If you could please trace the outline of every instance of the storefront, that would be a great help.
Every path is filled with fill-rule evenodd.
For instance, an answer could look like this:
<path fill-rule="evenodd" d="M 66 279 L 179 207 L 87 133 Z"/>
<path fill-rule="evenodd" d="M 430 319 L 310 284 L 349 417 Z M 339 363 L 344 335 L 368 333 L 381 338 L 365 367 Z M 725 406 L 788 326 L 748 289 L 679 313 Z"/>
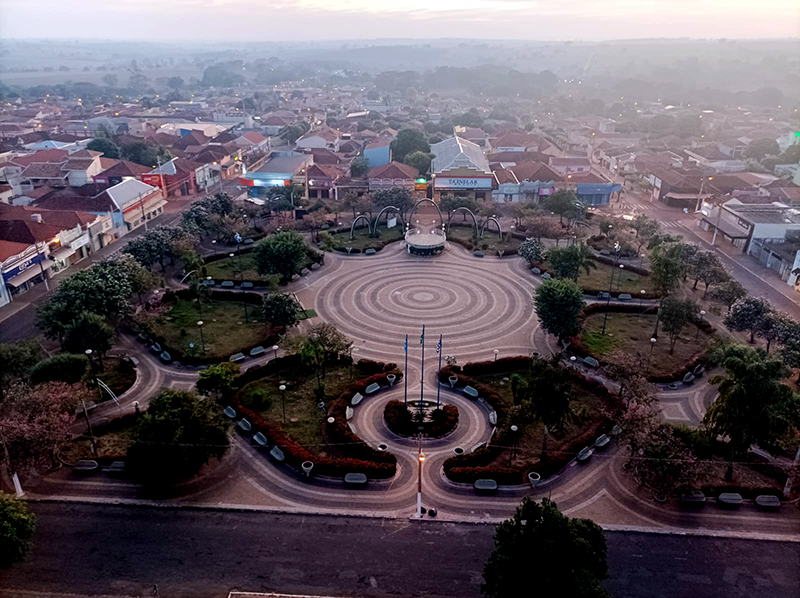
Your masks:
<path fill-rule="evenodd" d="M 4 267 L 2 274 L 3 280 L 9 294 L 12 298 L 23 294 L 36 285 L 42 283 L 45 279 L 49 277 L 49 269 L 55 264 L 42 252 L 32 257 L 24 258 L 8 265 Z"/>
<path fill-rule="evenodd" d="M 458 175 L 457 173 L 451 171 L 450 176 L 440 176 L 434 175 L 434 200 L 438 202 L 444 197 L 456 197 L 469 198 L 480 201 L 490 198 L 492 194 L 493 182 L 493 176 Z"/>
<path fill-rule="evenodd" d="M 474 143 L 458 137 L 453 137 L 431 146 L 431 151 L 435 156 L 432 162 L 433 195 L 434 201 L 438 202 L 444 197 L 459 197 L 468 198 L 480 201 L 491 199 L 495 177 L 481 148 Z"/>

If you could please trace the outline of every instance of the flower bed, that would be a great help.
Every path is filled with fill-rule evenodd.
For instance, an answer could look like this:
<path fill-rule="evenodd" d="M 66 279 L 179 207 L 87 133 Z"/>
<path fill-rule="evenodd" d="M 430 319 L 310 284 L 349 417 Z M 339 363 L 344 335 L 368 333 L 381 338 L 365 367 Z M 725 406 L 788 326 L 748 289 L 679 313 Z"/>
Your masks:
<path fill-rule="evenodd" d="M 420 424 L 413 421 L 410 411 L 402 401 L 392 400 L 387 403 L 384 409 L 384 420 L 391 431 L 399 436 L 410 437 L 418 435 Z M 423 429 L 422 434 L 429 438 L 440 438 L 451 432 L 457 427 L 459 419 L 459 413 L 456 405 L 445 405 L 442 409 L 434 411 L 430 421 L 425 421 L 422 425 Z M 436 414 L 441 411 L 441 415 Z"/>

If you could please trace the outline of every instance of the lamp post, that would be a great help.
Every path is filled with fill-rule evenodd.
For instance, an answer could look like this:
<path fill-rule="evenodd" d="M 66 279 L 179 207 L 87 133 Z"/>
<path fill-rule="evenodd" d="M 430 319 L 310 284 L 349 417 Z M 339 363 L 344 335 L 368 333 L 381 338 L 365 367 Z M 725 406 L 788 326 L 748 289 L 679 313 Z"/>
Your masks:
<path fill-rule="evenodd" d="M 284 425 L 286 423 L 285 402 L 285 395 L 286 385 L 282 383 L 279 387 L 280 392 L 281 396 L 282 409 L 283 421 Z"/>
<path fill-rule="evenodd" d="M 615 242 L 615 255 L 614 268 L 612 268 L 611 272 L 609 289 L 607 299 L 607 308 L 605 312 L 604 317 L 603 326 L 601 334 L 605 335 L 608 315 L 608 308 L 610 304 L 611 293 L 613 289 L 613 282 L 614 272 L 616 268 L 620 250 L 621 246 L 620 246 L 619 242 Z"/>
<path fill-rule="evenodd" d="M 245 322 L 249 324 L 248 312 L 247 307 L 247 303 L 244 299 L 243 278 L 243 269 L 241 263 L 241 257 L 240 252 L 237 257 L 237 268 L 239 272 L 240 276 L 240 290 L 242 295 L 244 306 L 245 318 Z M 228 257 L 234 258 L 234 253 L 230 253 Z M 237 251 L 238 249 L 238 243 L 237 245 Z M 238 239 L 238 232 L 237 237 Z"/>
<path fill-rule="evenodd" d="M 84 415 L 86 420 L 88 432 L 92 449 L 93 454 L 96 458 L 97 454 L 95 441 L 87 408 L 84 399 L 81 399 L 81 403 Z M 92 377 L 94 380 L 94 368 L 93 363 L 91 357 L 92 349 L 88 349 L 84 352 L 87 356 L 91 370 Z"/>
<path fill-rule="evenodd" d="M 641 317 L 641 313 L 643 312 L 643 302 L 646 294 L 646 290 L 642 289 L 640 292 L 640 311 L 638 319 L 642 318 Z"/>
<path fill-rule="evenodd" d="M 205 354 L 206 350 L 206 348 L 204 338 L 203 329 L 202 327 L 204 322 L 201 320 L 197 322 L 197 324 L 199 328 L 201 339 L 203 353 Z"/>
<path fill-rule="evenodd" d="M 275 344 L 272 348 L 274 355 L 273 360 L 276 360 L 277 358 L 277 352 L 279 347 L 276 345 Z"/>
<path fill-rule="evenodd" d="M 513 425 L 509 428 L 512 433 L 512 449 L 509 454 L 509 468 L 512 464 L 512 460 L 516 455 L 516 449 L 518 440 L 517 436 L 518 426 Z"/>
<path fill-rule="evenodd" d="M 695 341 L 697 341 L 699 338 L 700 327 L 698 323 L 697 328 Z M 699 312 L 700 314 L 700 320 L 703 320 L 706 313 L 703 309 Z"/>
<path fill-rule="evenodd" d="M 651 336 L 650 340 L 651 346 L 650 351 L 648 357 L 648 361 L 647 363 L 649 368 L 649 365 L 654 347 L 657 341 L 657 338 Z"/>
<path fill-rule="evenodd" d="M 618 283 L 619 289 L 621 292 L 621 286 L 622 270 L 624 270 L 624 264 L 619 264 L 620 274 L 619 273 Z"/>
<path fill-rule="evenodd" d="M 426 457 L 423 452 L 420 444 L 418 450 L 418 478 L 417 497 L 417 501 L 416 518 L 419 519 L 422 517 L 422 467 Z M 420 443 L 421 443 L 421 435 L 420 437 Z"/>
<path fill-rule="evenodd" d="M 494 360 L 496 363 L 499 352 L 498 348 L 493 350 L 494 358 Z"/>

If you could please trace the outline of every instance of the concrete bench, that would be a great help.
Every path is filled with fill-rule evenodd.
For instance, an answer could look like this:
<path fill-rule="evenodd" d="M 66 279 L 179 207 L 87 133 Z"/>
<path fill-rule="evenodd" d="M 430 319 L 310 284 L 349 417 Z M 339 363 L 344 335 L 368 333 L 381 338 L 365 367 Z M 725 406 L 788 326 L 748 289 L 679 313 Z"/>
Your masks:
<path fill-rule="evenodd" d="M 87 475 L 93 473 L 98 470 L 99 466 L 97 462 L 93 460 L 80 460 L 77 464 L 73 469 L 74 473 L 81 475 Z"/>
<path fill-rule="evenodd" d="M 775 510 L 779 509 L 781 505 L 781 501 L 777 496 L 771 495 L 760 495 L 755 498 L 754 502 L 756 506 L 762 509 L 767 510 Z"/>
<path fill-rule="evenodd" d="M 482 494 L 493 494 L 497 492 L 498 486 L 497 482 L 492 479 L 479 479 L 474 482 L 474 488 L 477 493 Z"/>
<path fill-rule="evenodd" d="M 206 279 L 207 280 L 204 280 L 202 284 L 205 286 L 210 287 L 212 287 L 216 285 L 215 281 Z"/>
<path fill-rule="evenodd" d="M 376 249 L 372 248 L 367 248 L 364 252 L 365 255 L 375 255 L 376 253 Z"/>
<path fill-rule="evenodd" d="M 163 351 L 159 356 L 159 357 L 164 363 L 168 363 L 172 361 L 172 357 L 171 356 L 167 351 Z"/>
<path fill-rule="evenodd" d="M 319 269 L 320 265 L 319 263 L 312 263 L 310 267 L 311 270 L 314 271 L 318 269 Z"/>
<path fill-rule="evenodd" d="M 599 366 L 599 362 L 594 358 L 590 356 L 588 356 L 582 359 L 587 366 L 594 368 L 598 367 Z"/>
<path fill-rule="evenodd" d="M 497 425 L 497 415 L 496 411 L 493 411 L 489 413 L 489 421 L 491 425 Z"/>
<path fill-rule="evenodd" d="M 597 296 L 601 299 L 610 299 L 610 293 L 608 292 L 602 292 Z"/>
<path fill-rule="evenodd" d="M 230 361 L 235 363 L 240 362 L 246 359 L 246 356 L 242 353 L 241 352 L 233 355 L 229 358 Z"/>
<path fill-rule="evenodd" d="M 701 491 L 695 490 L 682 494 L 680 500 L 681 504 L 687 507 L 694 507 L 696 508 L 704 506 L 706 499 L 705 494 Z"/>
<path fill-rule="evenodd" d="M 223 411 L 224 415 L 230 419 L 235 419 L 237 415 L 235 410 L 231 406 L 227 406 Z"/>
<path fill-rule="evenodd" d="M 275 459 L 278 462 L 285 462 L 285 456 L 282 450 L 277 446 L 276 446 L 271 449 L 270 453 L 271 457 Z"/>
<path fill-rule="evenodd" d="M 531 269 L 534 274 L 539 275 L 542 273 L 541 269 L 537 267 L 534 267 Z"/>
<path fill-rule="evenodd" d="M 366 485 L 368 481 L 366 474 L 360 473 L 349 473 L 345 475 L 344 480 L 345 484 L 352 487 L 362 487 Z"/>
<path fill-rule="evenodd" d="M 742 496 L 737 493 L 722 493 L 718 496 L 717 501 L 721 506 L 729 508 L 738 508 L 742 504 L 743 500 Z"/>
<path fill-rule="evenodd" d="M 307 268 L 303 268 L 300 273 L 301 276 L 306 276 L 311 271 Z"/>
<path fill-rule="evenodd" d="M 299 274 L 294 274 L 291 278 L 292 281 L 295 281 L 299 280 L 300 276 Z"/>
<path fill-rule="evenodd" d="M 255 285 L 251 282 L 242 282 L 240 286 L 241 289 L 252 289 L 254 286 Z"/>
<path fill-rule="evenodd" d="M 120 476 L 125 475 L 126 471 L 125 462 L 123 461 L 114 461 L 107 467 L 103 468 L 103 471 L 108 474 L 114 476 Z"/>
<path fill-rule="evenodd" d="M 463 388 L 463 392 L 467 395 L 472 398 L 478 398 L 479 394 L 477 390 L 473 387 L 468 385 Z"/>
<path fill-rule="evenodd" d="M 380 385 L 377 383 L 373 383 L 366 387 L 365 392 L 367 395 L 372 394 L 376 392 L 380 389 Z"/>
<path fill-rule="evenodd" d="M 244 239 L 242 244 L 245 245 L 251 245 L 254 243 L 254 239 L 250 238 L 245 238 L 247 239 Z"/>
<path fill-rule="evenodd" d="M 545 272 L 541 275 L 542 279 L 548 279 L 552 278 L 550 274 L 546 272 Z"/>
<path fill-rule="evenodd" d="M 690 372 L 689 372 L 683 377 L 682 381 L 683 383 L 688 385 L 693 383 L 695 379 L 694 373 Z"/>
<path fill-rule="evenodd" d="M 267 445 L 267 440 L 265 436 L 260 432 L 257 432 L 253 437 L 254 442 L 260 446 L 262 447 L 266 447 Z"/>
<path fill-rule="evenodd" d="M 233 281 L 223 281 L 220 286 L 223 288 L 234 288 L 235 285 Z"/>
<path fill-rule="evenodd" d="M 150 351 L 155 354 L 160 354 L 163 350 L 163 349 L 159 343 L 153 343 L 150 348 Z"/>
<path fill-rule="evenodd" d="M 363 399 L 364 398 L 360 393 L 356 393 L 352 398 L 351 401 L 351 405 L 354 407 L 358 405 Z"/>
<path fill-rule="evenodd" d="M 252 429 L 252 425 L 247 419 L 243 418 L 237 423 L 237 427 L 244 432 L 250 432 Z"/>
<path fill-rule="evenodd" d="M 251 349 L 249 353 L 251 357 L 255 357 L 264 353 L 265 353 L 265 349 L 263 346 L 259 346 L 252 349 Z"/>
<path fill-rule="evenodd" d="M 593 449 L 589 447 L 586 447 L 578 453 L 577 460 L 579 463 L 583 463 L 589 460 L 593 454 Z"/>
<path fill-rule="evenodd" d="M 593 446 L 599 450 L 603 450 L 609 445 L 610 441 L 610 437 L 604 434 L 597 438 Z"/>
<path fill-rule="evenodd" d="M 348 406 L 347 408 L 346 406 L 346 419 L 348 420 L 352 419 L 353 415 L 354 415 L 354 411 L 352 407 Z"/>
<path fill-rule="evenodd" d="M 475 250 L 472 254 L 476 257 L 483 258 L 485 255 L 483 251 L 479 250 Z"/>
<path fill-rule="evenodd" d="M 624 301 L 632 300 L 632 295 L 628 293 L 620 293 L 618 297 L 619 300 Z"/>

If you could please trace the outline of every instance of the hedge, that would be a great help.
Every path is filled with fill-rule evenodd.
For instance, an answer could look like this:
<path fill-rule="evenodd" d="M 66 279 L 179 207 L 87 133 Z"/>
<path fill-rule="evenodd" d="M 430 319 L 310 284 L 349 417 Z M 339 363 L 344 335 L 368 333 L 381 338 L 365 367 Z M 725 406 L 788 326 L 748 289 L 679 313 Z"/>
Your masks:
<path fill-rule="evenodd" d="M 394 363 L 385 363 L 365 358 L 361 358 L 356 364 L 357 369 L 361 372 L 367 374 L 388 373 L 397 369 L 397 365 Z"/>
<path fill-rule="evenodd" d="M 392 400 L 387 403 L 384 409 L 384 420 L 391 431 L 399 436 L 410 437 L 415 436 L 418 432 L 419 425 L 412 420 L 410 411 L 402 401 Z M 440 438 L 449 433 L 457 427 L 459 419 L 459 413 L 457 407 L 453 405 L 445 405 L 441 410 L 441 421 L 430 421 L 423 424 L 423 434 L 429 438 Z"/>

